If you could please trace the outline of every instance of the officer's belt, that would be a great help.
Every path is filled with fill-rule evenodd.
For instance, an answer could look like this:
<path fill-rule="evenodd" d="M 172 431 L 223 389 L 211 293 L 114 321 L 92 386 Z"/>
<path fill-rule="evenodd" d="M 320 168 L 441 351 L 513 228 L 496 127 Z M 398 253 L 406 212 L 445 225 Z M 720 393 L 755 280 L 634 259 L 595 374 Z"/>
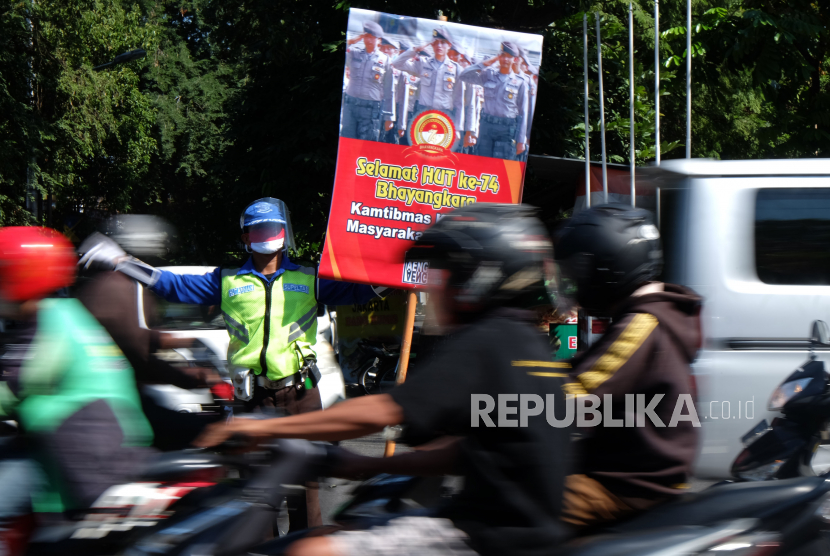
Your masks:
<path fill-rule="evenodd" d="M 419 101 L 415 101 L 414 111 L 440 110 L 445 113 L 451 117 L 454 117 L 456 111 L 453 109 L 436 108 L 422 103 Z"/>
<path fill-rule="evenodd" d="M 344 100 L 346 104 L 361 107 L 380 108 L 381 101 L 366 100 L 357 98 L 346 94 Z"/>
<path fill-rule="evenodd" d="M 492 124 L 507 125 L 517 125 L 518 116 L 512 118 L 500 117 L 484 113 L 481 113 L 480 116 L 481 121 L 487 122 Z"/>
<path fill-rule="evenodd" d="M 257 375 L 257 384 L 265 389 L 276 390 L 292 386 L 297 383 L 299 372 L 298 372 L 293 375 L 274 381 L 268 379 L 262 375 Z"/>

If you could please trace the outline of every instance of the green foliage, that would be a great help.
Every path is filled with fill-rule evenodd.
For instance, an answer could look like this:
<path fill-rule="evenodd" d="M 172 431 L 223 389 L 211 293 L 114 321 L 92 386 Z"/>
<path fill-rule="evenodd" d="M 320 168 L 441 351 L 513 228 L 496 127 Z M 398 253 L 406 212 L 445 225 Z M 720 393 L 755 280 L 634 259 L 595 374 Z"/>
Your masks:
<path fill-rule="evenodd" d="M 404 2 L 397 0 L 328 1 L 299 3 L 289 0 L 239 0 L 233 3 L 202 0 L 8 0 L 0 10 L 0 197 L 0 225 L 32 223 L 34 218 L 23 208 L 27 181 L 42 194 L 51 191 L 56 199 L 52 225 L 82 239 L 106 214 L 129 211 L 159 214 L 171 220 L 180 230 L 181 248 L 176 262 L 220 264 L 242 256 L 237 216 L 251 200 L 267 195 L 283 199 L 290 206 L 301 259 L 316 260 L 322 247 L 334 176 L 347 18 L 350 6 L 434 19 L 440 9 L 453 22 L 542 34 L 545 41 L 530 153 L 581 158 L 584 152 L 582 15 L 588 14 L 590 145 L 593 160 L 600 158 L 597 58 L 594 13 L 600 13 L 608 161 L 629 162 L 628 2 L 621 0 L 495 0 L 485 3 L 474 0 Z M 830 155 L 830 103 L 827 68 L 830 51 L 830 5 L 813 1 L 693 0 L 693 156 L 724 158 L 807 157 Z M 661 4 L 661 154 L 666 158 L 683 156 L 685 137 L 686 2 Z M 633 4 L 635 35 L 635 155 L 638 165 L 654 160 L 654 1 L 636 0 Z M 147 58 L 96 72 L 92 68 L 137 47 L 147 50 Z M 559 205 L 568 201 L 557 194 L 539 200 Z M 538 187 L 531 174 L 528 188 Z"/>

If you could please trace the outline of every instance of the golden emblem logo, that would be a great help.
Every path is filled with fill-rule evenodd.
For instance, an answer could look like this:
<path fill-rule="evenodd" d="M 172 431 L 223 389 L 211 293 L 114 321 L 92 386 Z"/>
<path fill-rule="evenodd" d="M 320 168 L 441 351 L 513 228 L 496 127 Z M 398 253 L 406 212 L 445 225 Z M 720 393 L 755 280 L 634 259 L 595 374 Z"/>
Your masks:
<path fill-rule="evenodd" d="M 413 145 L 421 145 L 421 151 L 431 151 L 437 154 L 444 154 L 444 150 L 450 150 L 455 140 L 455 128 L 451 119 L 441 111 L 431 110 L 422 113 L 415 118 L 412 124 L 410 132 L 410 138 Z"/>

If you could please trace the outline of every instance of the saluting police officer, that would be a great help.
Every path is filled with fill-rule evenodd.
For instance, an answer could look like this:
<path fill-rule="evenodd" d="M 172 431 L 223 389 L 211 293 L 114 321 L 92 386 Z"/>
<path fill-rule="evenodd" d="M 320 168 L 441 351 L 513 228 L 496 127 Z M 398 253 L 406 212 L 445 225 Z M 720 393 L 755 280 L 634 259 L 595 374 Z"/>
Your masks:
<path fill-rule="evenodd" d="M 403 79 L 405 75 L 399 70 L 390 66 L 392 75 L 392 79 L 387 79 L 385 83 L 383 103 L 383 128 L 380 134 L 380 140 L 383 142 L 397 144 L 399 141 L 399 136 L 395 129 L 395 124 L 399 116 L 399 105 L 401 97 L 401 93 L 404 88 Z M 380 49 L 388 57 L 390 61 L 395 59 L 400 53 L 400 46 L 393 38 L 384 36 L 381 40 Z"/>
<path fill-rule="evenodd" d="M 527 140 L 529 93 L 525 81 L 512 72 L 513 65 L 519 54 L 518 46 L 512 42 L 506 41 L 501 43 L 501 49 L 499 55 L 469 67 L 461 72 L 461 80 L 468 84 L 481 85 L 484 91 L 484 103 L 480 120 L 480 133 L 477 149 L 477 155 L 516 160 L 526 150 Z M 498 62 L 498 69 L 489 67 Z"/>
<path fill-rule="evenodd" d="M 519 57 L 516 58 L 512 69 L 514 73 L 525 81 L 529 95 L 528 108 L 528 120 L 527 124 L 528 132 L 528 142 L 527 147 L 523 153 L 518 157 L 521 160 L 526 162 L 529 150 L 529 142 L 532 126 L 532 121 L 535 98 L 535 86 L 531 74 L 528 69 L 529 68 L 528 53 L 523 47 L 519 46 Z"/>
<path fill-rule="evenodd" d="M 380 25 L 369 20 L 363 25 L 364 33 L 349 41 L 346 53 L 346 64 L 349 80 L 346 90 L 342 112 L 341 137 L 378 141 L 383 110 L 382 103 L 387 80 L 391 78 L 389 63 L 389 57 L 378 48 L 380 42 L 383 37 L 383 31 Z M 364 46 L 356 44 L 362 41 Z"/>
<path fill-rule="evenodd" d="M 458 80 L 462 68 L 446 56 L 453 44 L 453 37 L 446 28 L 442 26 L 433 31 L 433 41 L 426 45 L 412 47 L 391 62 L 394 67 L 415 76 L 420 77 L 419 96 L 414 109 L 414 116 L 428 110 L 441 110 L 453 120 L 456 130 L 456 142 L 451 149 L 457 151 L 460 147 L 461 132 L 464 127 L 464 112 L 463 108 L 464 86 Z M 427 55 L 426 47 L 431 45 L 433 56 Z"/>
<path fill-rule="evenodd" d="M 465 113 L 464 120 L 464 136 L 462 145 L 464 153 L 472 154 L 478 134 L 479 109 L 483 98 L 483 92 L 481 87 L 477 85 L 464 85 L 464 100 L 463 104 Z M 449 52 L 449 57 L 460 66 L 463 70 L 470 66 L 472 62 L 467 50 L 460 45 L 454 43 Z"/>
<path fill-rule="evenodd" d="M 399 139 L 401 145 L 410 145 L 408 130 L 410 122 L 413 120 L 415 112 L 415 105 L 418 99 L 418 95 L 420 83 L 420 77 L 402 71 L 400 81 L 403 85 L 399 90 L 401 97 L 399 105 L 399 116 L 396 122 L 396 129 Z M 411 47 L 407 42 L 400 41 L 401 52 L 404 52 Z"/>

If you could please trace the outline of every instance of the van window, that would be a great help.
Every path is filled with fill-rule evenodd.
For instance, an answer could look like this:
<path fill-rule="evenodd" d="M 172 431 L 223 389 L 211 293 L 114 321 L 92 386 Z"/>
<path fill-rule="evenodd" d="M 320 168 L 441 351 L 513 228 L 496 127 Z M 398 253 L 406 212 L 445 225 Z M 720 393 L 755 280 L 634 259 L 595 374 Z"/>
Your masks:
<path fill-rule="evenodd" d="M 679 284 L 685 284 L 687 276 L 684 261 L 687 225 L 686 208 L 688 204 L 688 189 L 682 188 L 663 188 L 660 193 L 660 228 L 661 240 L 664 256 L 664 264 L 662 276 L 663 281 Z"/>
<path fill-rule="evenodd" d="M 756 199 L 755 222 L 755 266 L 759 279 L 766 284 L 791 285 L 830 285 L 830 188 L 771 188 L 759 190 Z"/>

